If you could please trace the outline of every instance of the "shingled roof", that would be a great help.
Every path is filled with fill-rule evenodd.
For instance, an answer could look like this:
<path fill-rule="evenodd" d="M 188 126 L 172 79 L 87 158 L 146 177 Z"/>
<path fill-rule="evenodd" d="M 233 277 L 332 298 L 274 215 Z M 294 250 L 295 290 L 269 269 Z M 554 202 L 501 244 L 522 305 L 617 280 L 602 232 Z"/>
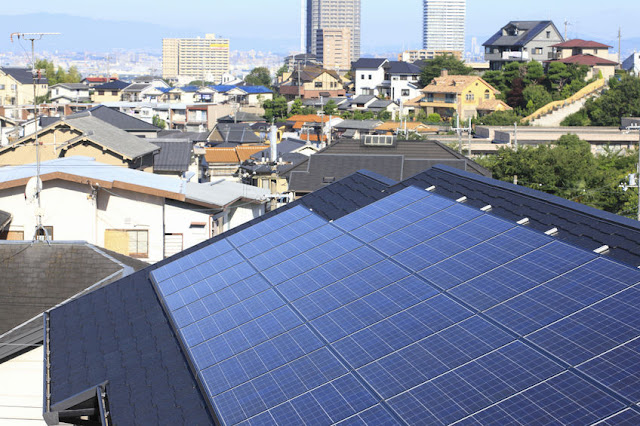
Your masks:
<path fill-rule="evenodd" d="M 524 46 L 532 40 L 546 28 L 550 25 L 556 26 L 549 19 L 544 21 L 511 21 L 497 32 L 488 40 L 482 46 Z M 504 31 L 512 28 L 517 29 L 518 33 L 517 35 L 513 35 L 503 34 Z"/>
<path fill-rule="evenodd" d="M 1 67 L 0 71 L 10 76 L 14 79 L 21 84 L 33 84 L 33 77 L 32 70 L 28 68 L 8 67 Z M 37 84 L 48 84 L 48 80 L 44 75 L 37 79 Z"/>
<path fill-rule="evenodd" d="M 147 266 L 149 264 L 86 243 L 62 242 L 10 242 L 0 241 L 0 262 L 2 266 L 0 279 L 0 361 L 24 351 L 24 348 L 42 342 L 43 336 L 42 323 L 42 313 L 69 299 L 76 298 L 85 293 L 113 282 Z"/>

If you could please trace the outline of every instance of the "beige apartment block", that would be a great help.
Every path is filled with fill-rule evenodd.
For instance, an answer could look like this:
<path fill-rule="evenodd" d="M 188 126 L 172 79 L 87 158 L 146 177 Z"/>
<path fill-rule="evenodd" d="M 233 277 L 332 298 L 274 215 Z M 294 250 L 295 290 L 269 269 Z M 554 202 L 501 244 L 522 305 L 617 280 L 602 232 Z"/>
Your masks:
<path fill-rule="evenodd" d="M 339 71 L 348 71 L 351 67 L 351 30 L 348 28 L 341 28 L 337 29 L 322 29 L 317 31 L 317 50 L 318 58 L 322 60 L 324 68 Z"/>
<path fill-rule="evenodd" d="M 436 56 L 449 55 L 453 55 L 456 59 L 462 60 L 462 51 L 456 50 L 435 50 L 419 49 L 417 50 L 407 50 L 403 52 L 398 55 L 398 61 L 407 62 L 412 63 L 421 60 L 433 60 Z"/>
<path fill-rule="evenodd" d="M 163 78 L 167 79 L 180 77 L 189 77 L 195 80 L 204 79 L 208 81 L 220 82 L 224 73 L 229 73 L 229 39 L 216 38 L 215 34 L 206 34 L 205 38 L 163 38 Z"/>

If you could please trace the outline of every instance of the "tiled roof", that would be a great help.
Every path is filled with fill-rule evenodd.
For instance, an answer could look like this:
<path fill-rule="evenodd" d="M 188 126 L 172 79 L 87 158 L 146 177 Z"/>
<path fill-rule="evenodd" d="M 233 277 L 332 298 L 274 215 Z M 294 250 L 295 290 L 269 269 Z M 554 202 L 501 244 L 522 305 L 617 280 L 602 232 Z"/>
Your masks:
<path fill-rule="evenodd" d="M 477 108 L 479 110 L 493 111 L 502 110 L 512 110 L 513 108 L 501 100 L 495 99 L 489 100 L 483 100 Z"/>
<path fill-rule="evenodd" d="M 79 116 L 88 114 L 120 129 L 129 132 L 151 132 L 158 133 L 161 129 L 142 120 L 103 105 L 98 105 L 79 113 L 70 115 L 66 117 L 66 120 Z M 60 121 L 60 117 L 41 117 L 41 122 L 44 127 Z"/>
<path fill-rule="evenodd" d="M 419 122 L 409 122 L 404 123 L 394 122 L 386 122 L 376 127 L 376 130 L 383 131 L 394 131 L 400 128 L 404 129 L 406 125 L 407 130 L 422 132 L 437 132 L 439 128 L 428 126 L 423 123 Z"/>
<path fill-rule="evenodd" d="M 602 58 L 589 54 L 579 54 L 581 55 L 576 55 L 566 58 L 556 60 L 550 62 L 559 62 L 567 64 L 575 64 L 584 65 L 592 67 L 594 66 L 601 65 L 617 66 L 619 64 L 617 62 Z"/>
<path fill-rule="evenodd" d="M 564 42 L 552 45 L 551 47 L 560 48 L 603 48 L 607 49 L 613 46 L 606 45 L 598 42 L 579 39 L 571 39 L 573 40 L 568 40 Z"/>
<path fill-rule="evenodd" d="M 445 76 L 437 77 L 428 85 L 421 90 L 422 93 L 461 93 L 469 86 L 475 82 L 482 80 L 480 77 L 476 76 L 449 75 Z"/>
<path fill-rule="evenodd" d="M 344 120 L 332 127 L 336 129 L 346 129 L 367 130 L 373 130 L 384 122 L 377 120 Z"/>
<path fill-rule="evenodd" d="M 256 146 L 239 146 L 232 148 L 221 148 L 217 147 L 211 148 L 206 148 L 205 160 L 210 164 L 240 164 L 249 159 L 253 155 L 264 150 L 269 146 L 263 145 L 258 145 Z"/>
<path fill-rule="evenodd" d="M 210 140 L 213 140 L 228 143 L 252 144 L 263 143 L 259 136 L 255 133 L 249 124 L 241 122 L 237 123 L 219 122 L 210 136 Z"/>
<path fill-rule="evenodd" d="M 308 115 L 294 115 L 290 117 L 286 120 L 287 122 L 308 123 L 325 123 L 329 121 L 331 117 L 325 116 L 319 116 L 315 114 Z"/>
<path fill-rule="evenodd" d="M 356 70 L 359 69 L 377 69 L 386 62 L 389 60 L 382 58 L 359 58 L 358 60 L 352 63 L 352 69 Z"/>
<path fill-rule="evenodd" d="M 422 71 L 420 67 L 410 63 L 401 61 L 389 61 L 385 66 L 385 71 L 391 74 L 410 74 L 419 75 Z"/>
<path fill-rule="evenodd" d="M 0 259 L 2 259 L 2 272 L 0 276 L 0 342 L 0 360 L 22 350 L 24 346 L 42 343 L 43 335 L 41 314 L 48 309 L 86 292 L 106 285 L 145 267 L 146 263 L 102 249 L 86 243 L 56 242 L 43 243 L 27 241 L 21 242 L 10 242 L 0 241 Z"/>
<path fill-rule="evenodd" d="M 131 85 L 130 84 L 130 83 L 123 81 L 119 80 L 115 80 L 110 82 L 99 85 L 94 88 L 96 90 L 122 90 Z"/>
<path fill-rule="evenodd" d="M 1 67 L 0 72 L 3 72 L 13 78 L 21 84 L 33 84 L 33 77 L 32 70 L 27 68 Z M 48 84 L 47 78 L 43 75 L 38 79 L 37 84 Z"/>
<path fill-rule="evenodd" d="M 189 168 L 193 147 L 192 141 L 166 141 L 154 139 L 154 144 L 160 148 L 160 151 L 154 155 L 154 172 L 186 172 Z"/>
<path fill-rule="evenodd" d="M 546 28 L 550 25 L 554 25 L 552 21 L 512 21 L 503 27 L 488 40 L 482 46 L 513 46 L 520 47 L 524 46 L 532 40 Z M 518 28 L 518 35 L 514 36 L 508 35 L 503 35 L 503 29 L 513 27 Z"/>

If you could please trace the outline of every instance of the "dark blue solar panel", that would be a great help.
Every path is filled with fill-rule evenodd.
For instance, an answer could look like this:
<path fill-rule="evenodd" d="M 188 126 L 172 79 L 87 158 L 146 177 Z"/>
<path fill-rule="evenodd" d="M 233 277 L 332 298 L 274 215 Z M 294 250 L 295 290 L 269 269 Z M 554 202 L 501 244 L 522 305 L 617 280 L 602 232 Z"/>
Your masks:
<path fill-rule="evenodd" d="M 508 423 L 529 424 L 590 424 L 611 415 L 624 408 L 623 404 L 599 389 L 569 372 L 565 372 L 500 403 L 476 414 L 460 423 L 465 425 L 478 424 L 504 424 Z"/>
<path fill-rule="evenodd" d="M 640 413 L 630 408 L 618 413 L 612 416 L 597 423 L 598 426 L 635 426 L 640 424 Z"/>
<path fill-rule="evenodd" d="M 480 211 L 417 188 L 408 188 L 330 224 L 303 207 L 296 207 L 151 272 L 157 289 L 222 424 L 273 424 L 395 424 L 400 420 L 409 424 L 462 422 L 477 423 L 594 422 L 617 414 L 627 404 L 638 402 L 638 349 L 634 342 L 640 339 L 640 291 L 634 286 L 640 282 L 640 272 Z"/>

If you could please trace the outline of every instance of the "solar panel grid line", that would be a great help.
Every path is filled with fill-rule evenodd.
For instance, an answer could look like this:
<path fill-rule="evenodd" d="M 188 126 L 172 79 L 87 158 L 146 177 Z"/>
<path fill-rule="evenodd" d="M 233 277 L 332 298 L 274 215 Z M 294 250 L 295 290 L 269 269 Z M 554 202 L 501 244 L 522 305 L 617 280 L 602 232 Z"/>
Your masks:
<path fill-rule="evenodd" d="M 640 335 L 636 337 L 618 345 L 610 349 L 576 365 L 575 368 L 579 368 L 599 358 L 605 357 L 606 356 L 630 344 L 640 340 Z"/>
<path fill-rule="evenodd" d="M 358 374 L 354 371 L 350 369 L 349 364 L 341 355 L 339 352 L 334 349 L 314 327 L 309 326 L 309 328 L 320 341 L 324 343 L 324 345 L 341 364 L 345 368 L 350 371 L 360 384 L 372 395 L 373 395 L 386 410 L 389 414 L 401 424 L 406 424 L 386 403 L 380 395 Z M 272 289 L 281 299 L 287 305 L 287 299 L 278 289 L 276 285 L 272 282 Z M 304 324 L 305 321 L 304 315 L 298 310 L 292 304 L 289 304 L 290 307 Z M 269 278 L 260 271 L 257 272 L 262 275 L 264 279 L 270 282 Z M 251 260 L 245 257 L 245 261 L 251 264 Z M 233 241 L 229 243 L 233 245 Z"/>
<path fill-rule="evenodd" d="M 640 421 L 640 413 L 636 410 L 632 408 L 626 408 L 622 410 L 593 424 L 594 426 L 603 425 L 620 425 L 625 426 L 627 425 L 632 426 L 637 425 Z"/>
<path fill-rule="evenodd" d="M 524 343 L 528 346 L 534 349 L 540 354 L 557 363 L 566 367 L 567 369 L 571 367 L 568 365 L 559 358 L 546 351 L 532 343 L 527 341 L 507 328 L 491 319 L 456 297 L 447 291 L 442 289 L 430 282 L 428 282 L 438 290 L 452 298 L 452 299 L 473 312 L 477 312 L 478 315 L 503 330 L 512 334 L 520 341 Z M 623 396 L 616 393 L 611 395 L 624 402 L 629 403 Z M 584 379 L 594 384 L 598 385 L 598 383 L 582 374 L 578 374 Z M 546 244 L 544 247 L 551 245 L 555 242 L 553 240 Z M 611 391 L 605 387 L 603 390 L 607 393 L 611 394 Z M 574 270 L 584 265 L 573 268 Z M 600 384 L 599 388 L 603 388 Z M 523 257 L 527 254 L 520 256 Z M 402 268 L 403 265 L 399 264 Z"/>

